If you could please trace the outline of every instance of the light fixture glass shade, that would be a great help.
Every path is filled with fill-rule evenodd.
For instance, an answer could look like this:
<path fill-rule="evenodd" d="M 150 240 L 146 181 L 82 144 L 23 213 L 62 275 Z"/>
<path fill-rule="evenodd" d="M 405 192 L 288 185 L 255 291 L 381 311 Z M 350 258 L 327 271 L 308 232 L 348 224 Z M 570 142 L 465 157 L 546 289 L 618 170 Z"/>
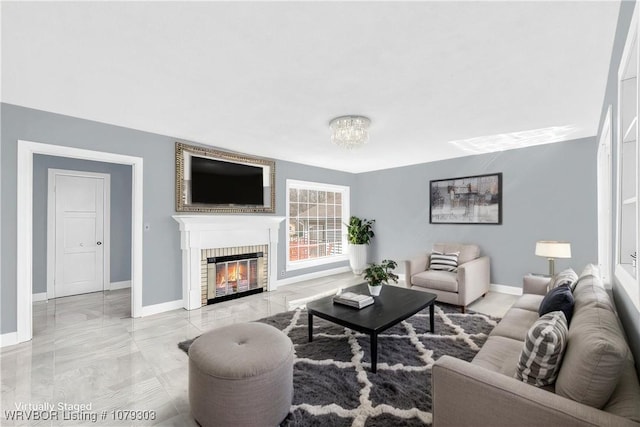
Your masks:
<path fill-rule="evenodd" d="M 370 121 L 368 118 L 361 116 L 342 116 L 333 119 L 330 123 L 331 135 L 331 141 L 337 145 L 349 149 L 356 148 L 363 145 L 369 141 L 369 129 Z"/>
<path fill-rule="evenodd" d="M 552 258 L 571 258 L 571 247 L 569 242 L 551 241 L 538 241 L 536 244 L 535 255 L 543 257 Z"/>

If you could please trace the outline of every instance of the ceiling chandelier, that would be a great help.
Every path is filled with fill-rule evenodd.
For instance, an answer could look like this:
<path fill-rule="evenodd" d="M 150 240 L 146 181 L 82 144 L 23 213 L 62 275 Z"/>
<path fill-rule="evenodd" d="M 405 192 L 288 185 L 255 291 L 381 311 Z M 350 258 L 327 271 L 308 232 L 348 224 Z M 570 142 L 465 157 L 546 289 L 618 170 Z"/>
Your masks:
<path fill-rule="evenodd" d="M 361 116 L 350 115 L 334 118 L 329 124 L 331 131 L 331 141 L 335 144 L 339 146 L 350 150 L 361 146 L 368 142 L 369 138 L 368 128 L 369 130 L 370 121 L 368 118 Z"/>

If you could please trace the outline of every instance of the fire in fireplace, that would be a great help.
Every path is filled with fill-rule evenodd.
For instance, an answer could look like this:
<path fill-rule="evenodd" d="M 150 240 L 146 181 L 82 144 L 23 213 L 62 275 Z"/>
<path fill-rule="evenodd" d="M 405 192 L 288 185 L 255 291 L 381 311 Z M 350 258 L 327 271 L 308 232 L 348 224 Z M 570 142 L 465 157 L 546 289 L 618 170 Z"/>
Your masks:
<path fill-rule="evenodd" d="M 211 304 L 238 297 L 256 293 L 263 292 L 264 288 L 263 273 L 263 252 L 256 252 L 246 254 L 211 257 L 207 258 L 207 303 Z"/>

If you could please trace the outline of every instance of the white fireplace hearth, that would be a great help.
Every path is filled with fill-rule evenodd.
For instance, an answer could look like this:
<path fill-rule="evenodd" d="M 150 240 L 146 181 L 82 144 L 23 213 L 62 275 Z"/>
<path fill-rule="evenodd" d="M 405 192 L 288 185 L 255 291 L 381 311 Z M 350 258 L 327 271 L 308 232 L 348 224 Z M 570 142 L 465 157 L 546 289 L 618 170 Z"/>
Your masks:
<path fill-rule="evenodd" d="M 280 223 L 286 218 L 277 216 L 254 215 L 175 215 L 172 217 L 178 222 L 181 235 L 183 300 L 184 308 L 188 310 L 196 309 L 202 307 L 201 266 L 201 250 L 258 245 L 268 245 L 268 273 L 267 290 L 271 290 L 277 279 L 277 252 L 278 234 Z"/>

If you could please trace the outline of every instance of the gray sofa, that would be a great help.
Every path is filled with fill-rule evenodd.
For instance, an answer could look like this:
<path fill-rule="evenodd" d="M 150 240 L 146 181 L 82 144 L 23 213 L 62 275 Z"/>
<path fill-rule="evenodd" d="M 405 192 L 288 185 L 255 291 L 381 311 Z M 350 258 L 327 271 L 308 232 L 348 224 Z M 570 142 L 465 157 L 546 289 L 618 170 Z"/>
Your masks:
<path fill-rule="evenodd" d="M 494 329 L 472 362 L 466 362 L 446 355 L 438 359 L 432 368 L 433 427 L 459 426 L 640 426 L 640 387 L 632 356 L 613 305 L 594 266 L 589 265 L 582 273 L 573 292 L 575 303 L 567 340 L 567 345 L 555 385 L 541 388 L 516 380 L 514 376 L 527 331 L 538 318 L 538 309 L 547 289 L 549 279 L 532 276 L 525 277 L 523 294 Z"/>
<path fill-rule="evenodd" d="M 489 292 L 490 282 L 490 259 L 486 256 L 480 256 L 480 249 L 477 245 L 452 243 L 435 243 L 432 249 L 444 253 L 459 252 L 457 272 L 439 271 L 429 270 L 431 252 L 427 253 L 405 261 L 405 280 L 408 288 L 437 294 L 437 301 L 453 305 L 460 306 L 463 314 L 467 305 Z"/>

